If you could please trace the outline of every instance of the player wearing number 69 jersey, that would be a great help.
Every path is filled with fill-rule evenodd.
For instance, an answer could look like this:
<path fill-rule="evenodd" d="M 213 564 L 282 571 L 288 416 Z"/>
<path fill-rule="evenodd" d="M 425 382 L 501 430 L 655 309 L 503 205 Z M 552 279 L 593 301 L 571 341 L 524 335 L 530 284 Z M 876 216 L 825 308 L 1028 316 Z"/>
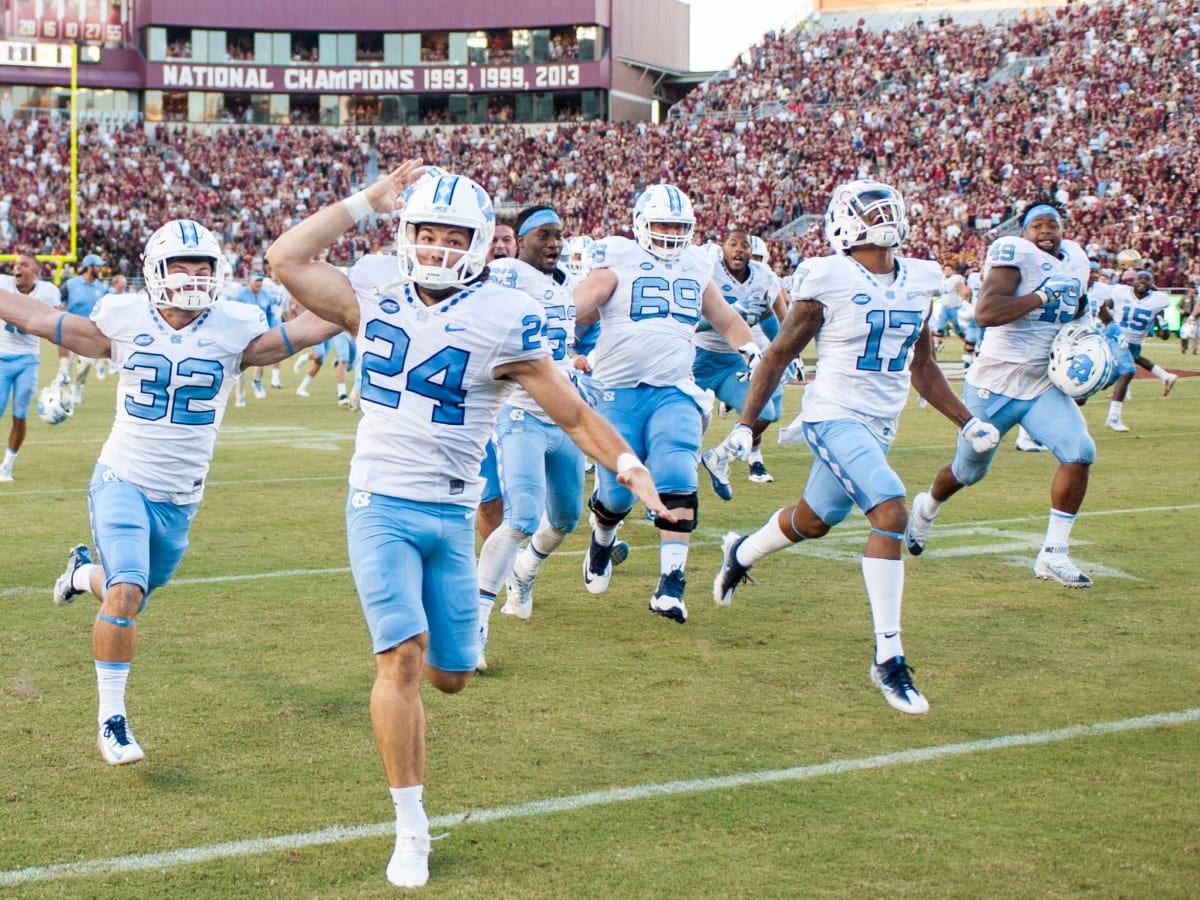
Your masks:
<path fill-rule="evenodd" d="M 126 721 L 125 690 L 136 639 L 136 619 L 155 589 L 169 582 L 187 547 L 190 527 L 201 499 L 217 433 L 234 380 L 246 366 L 276 363 L 301 348 L 329 337 L 338 329 L 309 314 L 269 331 L 261 310 L 218 299 L 230 273 L 216 238 L 207 228 L 189 220 L 176 220 L 153 233 L 144 250 L 145 293 L 102 297 L 89 318 L 53 310 L 27 297 L 0 291 L 0 317 L 87 358 L 111 357 L 119 373 L 116 420 L 93 473 L 88 493 L 93 535 L 102 563 L 95 564 L 88 546 L 81 544 L 70 551 L 67 569 L 54 585 L 54 600 L 62 605 L 89 591 L 102 601 L 91 635 L 99 693 L 98 748 L 109 765 L 132 764 L 145 756 Z"/>
<path fill-rule="evenodd" d="M 703 392 L 693 379 L 693 332 L 703 318 L 753 365 L 760 355 L 751 330 L 712 280 L 713 263 L 703 250 L 690 244 L 696 220 L 689 197 L 671 184 L 653 184 L 634 201 L 633 240 L 610 236 L 591 245 L 592 272 L 574 291 L 579 325 L 601 321 L 601 333 L 594 355 L 593 375 L 603 388 L 597 409 L 647 461 L 666 507 L 674 511 L 678 519 L 657 518 L 660 535 L 660 581 L 648 604 L 651 611 L 682 624 L 688 616 L 683 598 L 688 545 L 697 521 L 697 470 L 702 431 Z M 616 531 L 636 501 L 611 472 L 597 470 L 597 488 L 591 500 L 592 539 L 583 566 L 584 585 L 591 594 L 605 592 L 610 582 Z"/>
<path fill-rule="evenodd" d="M 965 376 L 963 399 L 976 417 L 995 426 L 1002 436 L 1019 423 L 1037 442 L 1052 450 L 1060 465 L 1051 485 L 1051 507 L 1045 540 L 1034 566 L 1035 576 L 1074 588 L 1088 588 L 1092 581 L 1068 557 L 1069 534 L 1086 492 L 1090 466 L 1095 461 L 1095 446 L 1078 405 L 1052 382 L 1048 373 L 1052 345 L 1061 328 L 1087 314 L 1085 291 L 1091 269 L 1085 253 L 1077 243 L 1063 238 L 1063 213 L 1051 197 L 1039 196 L 1024 214 L 1021 234 L 1001 238 L 989 246 L 975 318 L 987 331 L 978 359 Z M 987 474 L 996 448 L 981 450 L 960 438 L 954 460 L 937 473 L 929 490 L 915 496 L 906 540 L 911 553 L 921 554 L 941 504 L 967 485 L 975 484 Z"/>
<path fill-rule="evenodd" d="M 800 541 L 822 537 L 857 505 L 864 511 L 871 527 L 861 565 L 874 625 L 875 657 L 869 673 L 891 707 L 908 714 L 926 713 L 929 704 L 913 684 L 900 639 L 900 614 L 904 580 L 902 538 L 907 519 L 904 484 L 886 461 L 911 383 L 930 404 L 957 424 L 969 440 L 994 447 L 996 430 L 979 424 L 949 386 L 934 358 L 928 322 L 933 295 L 941 291 L 942 273 L 936 263 L 903 257 L 895 252 L 909 231 L 904 202 L 895 188 L 865 179 L 836 187 L 826 213 L 825 230 L 835 254 L 801 261 L 792 279 L 790 311 L 752 378 L 740 420 L 726 439 L 732 446 L 750 448 L 751 428 L 790 363 L 815 338 L 819 358 L 815 377 L 806 388 L 799 418 L 779 434 L 782 441 L 806 442 L 816 457 L 799 501 L 774 513 L 762 527 L 745 537 L 730 531 L 723 541 L 723 566 L 714 580 L 714 601 L 727 607 L 754 562 Z"/>

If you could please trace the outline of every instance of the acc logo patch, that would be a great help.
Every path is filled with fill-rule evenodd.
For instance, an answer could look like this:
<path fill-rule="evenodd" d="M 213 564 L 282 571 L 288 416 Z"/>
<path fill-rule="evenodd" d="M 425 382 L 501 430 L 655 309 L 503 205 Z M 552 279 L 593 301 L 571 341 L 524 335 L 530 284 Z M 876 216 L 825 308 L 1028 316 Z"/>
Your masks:
<path fill-rule="evenodd" d="M 387 298 L 380 302 L 379 306 L 381 311 L 386 314 L 394 314 L 399 311 L 400 305 L 395 299 Z"/>
<path fill-rule="evenodd" d="M 133 343 L 139 346 L 144 347 L 151 345 L 154 341 L 154 337 L 145 333 L 141 333 L 133 338 Z"/>

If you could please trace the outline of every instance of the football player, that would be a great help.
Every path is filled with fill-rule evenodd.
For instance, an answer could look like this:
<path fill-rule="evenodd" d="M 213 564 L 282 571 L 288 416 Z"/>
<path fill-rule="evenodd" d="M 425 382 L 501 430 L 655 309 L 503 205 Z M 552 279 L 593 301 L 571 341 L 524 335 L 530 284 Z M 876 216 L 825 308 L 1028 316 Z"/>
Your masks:
<path fill-rule="evenodd" d="M 13 482 L 13 466 L 27 434 L 27 415 L 37 386 L 40 342 L 37 335 L 25 333 L 19 327 L 0 318 L 0 416 L 4 412 L 11 394 L 12 406 L 12 423 L 3 460 L 0 464 L 0 482 Z M 52 284 L 38 278 L 41 266 L 32 253 L 20 252 L 13 264 L 13 274 L 0 276 L 0 290 L 29 296 L 52 308 L 60 308 L 60 294 Z"/>
<path fill-rule="evenodd" d="M 802 261 L 791 278 L 789 314 L 753 376 L 744 409 L 728 440 L 735 446 L 750 447 L 753 424 L 792 360 L 815 339 L 820 371 L 803 395 L 801 414 L 779 435 L 782 442 L 806 442 L 816 457 L 799 501 L 772 514 L 763 526 L 746 537 L 731 531 L 723 539 L 723 564 L 714 581 L 713 596 L 718 606 L 727 606 L 755 563 L 800 541 L 823 537 L 857 505 L 865 514 L 871 527 L 861 565 L 874 626 L 875 650 L 869 673 L 890 706 L 909 715 L 925 714 L 929 703 L 913 683 L 901 639 L 900 617 L 904 580 L 902 540 L 907 518 L 904 486 L 886 459 L 911 385 L 935 408 L 960 426 L 962 438 L 980 449 L 995 449 L 997 430 L 979 421 L 954 394 L 935 360 L 928 323 L 933 297 L 942 289 L 942 272 L 935 262 L 904 257 L 896 252 L 909 232 L 904 200 L 894 188 L 880 182 L 860 180 L 837 186 L 825 214 L 825 234 L 835 253 Z"/>
<path fill-rule="evenodd" d="M 594 355 L 593 374 L 603 389 L 596 408 L 646 460 L 661 492 L 661 502 L 675 515 L 654 520 L 660 532 L 660 580 L 648 604 L 651 611 L 680 623 L 686 622 L 687 612 L 683 598 L 689 541 L 697 521 L 698 456 L 702 434 L 702 414 L 709 405 L 692 375 L 693 331 L 703 318 L 750 362 L 760 357 L 749 326 L 725 299 L 712 279 L 713 265 L 704 250 L 691 244 L 696 219 L 689 197 L 672 184 L 654 184 L 637 197 L 633 212 L 633 239 L 609 236 L 592 245 L 592 271 L 574 292 L 578 324 L 602 323 Z M 585 588 L 599 595 L 609 587 L 617 530 L 636 500 L 609 470 L 597 470 L 597 486 L 590 500 L 592 537 L 582 565 Z"/>
<path fill-rule="evenodd" d="M 779 319 L 776 312 L 778 295 L 777 280 L 767 266 L 752 259 L 752 236 L 743 228 L 732 228 L 722 246 L 722 254 L 713 267 L 712 277 L 727 303 L 753 328 L 759 325 L 764 337 L 764 342 L 754 341 L 759 348 L 764 347 L 778 333 Z M 706 319 L 701 319 L 693 338 L 696 347 L 693 374 L 698 386 L 714 393 L 718 401 L 736 411 L 742 410 L 751 371 L 744 357 L 713 329 Z M 765 483 L 773 481 L 762 460 L 761 447 L 762 434 L 771 423 L 779 420 L 782 413 L 782 383 L 771 398 L 752 428 L 753 443 L 748 462 L 750 480 Z M 722 500 L 731 501 L 730 465 L 734 457 L 724 441 L 702 454 L 701 464 L 709 475 L 713 490 Z"/>
<path fill-rule="evenodd" d="M 349 559 L 373 646 L 377 677 L 371 695 L 371 718 L 396 814 L 396 843 L 385 874 L 395 886 L 416 887 L 428 882 L 430 839 L 422 798 L 425 769 L 425 720 L 420 688 L 423 674 L 436 689 L 450 694 L 463 690 L 475 671 L 479 622 L 473 520 L 481 489 L 480 465 L 500 408 L 516 383 L 580 447 L 616 472 L 621 484 L 661 516 L 668 516 L 649 473 L 618 434 L 587 405 L 553 362 L 543 306 L 524 293 L 489 282 L 486 264 L 495 222 L 490 197 L 471 179 L 443 172 L 425 177 L 419 160 L 409 160 L 362 192 L 321 209 L 283 234 L 267 252 L 274 272 L 300 304 L 355 334 L 360 358 L 362 416 L 351 463 L 346 513 Z M 367 215 L 392 213 L 400 203 L 397 255 L 371 254 L 358 259 L 348 275 L 314 257 Z"/>
<path fill-rule="evenodd" d="M 65 283 L 61 290 L 61 302 L 66 311 L 72 314 L 85 317 L 89 316 L 101 298 L 110 291 L 100 278 L 101 269 L 107 264 L 100 256 L 90 252 L 81 262 L 81 271 Z M 70 353 L 66 348 L 59 348 L 59 381 L 64 384 L 70 382 L 72 386 L 72 403 L 76 406 L 81 403 L 83 389 L 95 360 Z M 76 373 L 73 380 L 69 377 L 73 362 Z"/>
<path fill-rule="evenodd" d="M 169 582 L 188 545 L 189 531 L 201 500 L 217 434 L 236 375 L 247 366 L 270 364 L 337 330 L 309 313 L 287 326 L 268 330 L 262 311 L 218 298 L 229 277 L 229 267 L 212 232 L 192 220 L 173 220 L 152 234 L 144 249 L 145 293 L 104 296 L 89 317 L 54 310 L 22 295 L 0 291 L 0 318 L 88 359 L 111 358 L 118 376 L 116 418 L 92 475 L 88 495 L 94 542 L 104 565 L 94 564 L 90 548 L 82 544 L 69 551 L 67 570 L 55 581 L 54 602 L 65 605 L 87 591 L 101 600 L 92 635 L 99 700 L 97 744 L 103 759 L 110 765 L 134 764 L 145 756 L 128 723 L 125 692 L 136 641 L 136 622 L 154 590 Z"/>
<path fill-rule="evenodd" d="M 1070 533 L 1085 496 L 1091 464 L 1095 461 L 1095 445 L 1076 402 L 1053 384 L 1047 372 L 1051 346 L 1060 329 L 1087 315 L 1085 288 L 1089 275 L 1089 261 L 1080 245 L 1063 237 L 1063 212 L 1055 200 L 1041 194 L 1023 215 L 1021 234 L 1002 237 L 987 249 L 981 292 L 975 310 L 976 319 L 987 331 L 977 361 L 966 374 L 962 397 L 976 418 L 994 425 L 1002 435 L 1020 423 L 1036 441 L 1050 449 L 1060 464 L 1051 485 L 1051 505 L 1046 535 L 1033 567 L 1036 577 L 1074 588 L 1088 588 L 1093 582 L 1068 556 Z M 955 458 L 937 473 L 928 491 L 915 496 L 905 538 L 911 554 L 921 554 L 941 505 L 965 486 L 975 484 L 987 474 L 995 449 L 980 448 L 960 437 Z"/>
<path fill-rule="evenodd" d="M 495 432 L 499 456 L 504 515 L 501 525 L 485 540 L 479 555 L 480 625 L 478 670 L 485 670 L 488 621 L 499 585 L 507 583 L 507 610 L 525 621 L 532 616 L 532 589 L 540 564 L 574 531 L 583 508 L 584 455 L 568 436 L 522 388 L 516 387 L 501 408 Z M 572 349 L 575 326 L 575 312 L 568 275 L 559 265 L 563 226 L 557 212 L 549 205 L 535 205 L 522 210 L 515 222 L 519 256 L 494 260 L 488 265 L 492 282 L 522 291 L 541 304 L 546 321 L 544 337 L 556 367 L 566 379 L 579 378 Z"/>
<path fill-rule="evenodd" d="M 1113 285 L 1109 297 L 1100 308 L 1100 318 L 1116 336 L 1119 343 L 1128 349 L 1136 365 L 1148 371 L 1163 382 L 1163 397 L 1168 396 L 1178 376 L 1165 370 L 1142 355 L 1141 350 L 1157 314 L 1170 304 L 1169 298 L 1165 292 L 1155 290 L 1154 276 L 1147 269 L 1139 269 L 1134 271 L 1132 285 Z M 1115 384 L 1105 424 L 1110 430 L 1126 433 L 1129 429 L 1121 420 L 1122 407 L 1134 372 L 1128 372 L 1120 376 Z"/>

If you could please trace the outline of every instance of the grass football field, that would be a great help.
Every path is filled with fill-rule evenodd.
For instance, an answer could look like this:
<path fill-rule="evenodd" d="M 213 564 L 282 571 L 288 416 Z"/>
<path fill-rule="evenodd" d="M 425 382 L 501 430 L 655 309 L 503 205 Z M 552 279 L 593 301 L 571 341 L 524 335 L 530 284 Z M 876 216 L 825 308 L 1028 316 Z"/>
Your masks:
<path fill-rule="evenodd" d="M 428 897 L 1195 897 L 1200 876 L 1200 663 L 1200 490 L 1200 378 L 1182 378 L 1166 400 L 1157 381 L 1138 378 L 1124 413 L 1129 435 L 1105 430 L 1103 394 L 1084 408 L 1098 451 L 1086 503 L 1073 532 L 1072 555 L 1096 583 L 1083 592 L 1036 580 L 1030 570 L 1045 528 L 1053 458 L 1015 451 L 1010 433 L 987 479 L 945 505 L 924 556 L 906 559 L 905 648 L 931 712 L 915 719 L 891 710 L 868 678 L 873 636 L 858 562 L 868 529 L 858 513 L 824 538 L 763 560 L 726 610 L 710 599 L 724 531 L 749 531 L 799 495 L 811 461 L 807 448 L 765 444 L 774 484 L 751 484 L 735 464 L 733 502 L 716 500 L 702 477 L 700 520 L 687 570 L 689 622 L 681 627 L 646 610 L 658 573 L 657 532 L 635 511 L 621 533 L 633 550 L 603 597 L 585 593 L 579 576 L 587 523 L 540 571 L 531 622 L 493 614 L 488 670 L 457 697 L 426 690 L 429 760 L 425 802 L 435 828 Z M 0 485 L 0 722 L 0 895 L 27 897 L 384 897 L 397 893 L 384 880 L 393 816 L 367 713 L 373 672 L 369 644 L 347 566 L 342 519 L 356 414 L 335 407 L 331 371 L 322 371 L 305 400 L 285 363 L 285 389 L 227 413 L 190 548 L 174 582 L 154 595 L 142 615 L 128 695 L 130 721 L 148 757 L 137 765 L 109 769 L 96 751 L 91 597 L 59 609 L 49 595 L 72 544 L 90 541 L 85 485 L 113 417 L 114 380 L 93 380 L 75 417 L 54 429 L 33 417 L 12 483 Z M 952 455 L 954 427 L 911 398 L 891 459 L 913 496 Z M 1167 368 L 1189 367 L 1173 341 L 1147 350 Z M 705 444 L 716 443 L 733 421 L 716 419 Z M 801 388 L 788 388 L 785 419 L 797 412 Z"/>

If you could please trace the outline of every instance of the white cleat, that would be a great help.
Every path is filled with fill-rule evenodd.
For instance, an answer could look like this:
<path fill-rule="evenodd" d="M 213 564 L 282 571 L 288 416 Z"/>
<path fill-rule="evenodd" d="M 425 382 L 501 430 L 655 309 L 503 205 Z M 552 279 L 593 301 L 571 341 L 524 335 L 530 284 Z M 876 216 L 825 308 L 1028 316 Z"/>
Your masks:
<path fill-rule="evenodd" d="M 9 467 L 0 467 L 0 482 L 12 482 L 15 480 L 13 476 L 12 469 Z"/>
<path fill-rule="evenodd" d="M 532 590 L 535 579 L 524 581 L 518 578 L 515 573 L 511 573 L 506 583 L 507 595 L 507 601 L 501 611 L 510 610 L 511 614 L 523 621 L 531 620 L 533 603 Z"/>
<path fill-rule="evenodd" d="M 124 716 L 114 715 L 108 719 L 100 726 L 97 741 L 98 748 L 107 765 L 114 766 L 135 763 L 144 759 L 144 752 L 134 737 Z"/>
<path fill-rule="evenodd" d="M 927 492 L 921 492 L 914 498 L 904 536 L 906 545 L 911 555 L 918 556 L 922 553 L 937 515 L 937 509 L 931 515 L 926 512 L 928 505 L 932 498 Z"/>
<path fill-rule="evenodd" d="M 386 870 L 386 875 L 389 882 L 397 887 L 410 888 L 422 887 L 427 884 L 429 877 L 428 859 L 431 849 L 431 839 L 428 834 L 397 833 L 395 847 Z"/>
<path fill-rule="evenodd" d="M 1105 422 L 1106 427 L 1115 432 L 1128 432 L 1130 429 L 1121 422 L 1120 419 L 1108 418 Z"/>
<path fill-rule="evenodd" d="M 1034 573 L 1039 579 L 1052 581 L 1070 588 L 1088 588 L 1093 584 L 1092 579 L 1084 573 L 1070 560 L 1065 547 L 1050 550 L 1042 549 L 1035 562 Z"/>
<path fill-rule="evenodd" d="M 896 656 L 879 664 L 873 664 L 870 674 L 872 681 L 880 688 L 888 704 L 898 711 L 910 715 L 920 715 L 929 711 L 929 703 L 912 683 L 911 672 L 903 656 Z"/>
<path fill-rule="evenodd" d="M 1169 373 L 1163 383 L 1163 396 L 1165 397 L 1169 395 L 1178 377 L 1175 373 Z"/>
<path fill-rule="evenodd" d="M 585 587 L 590 594 L 602 594 L 607 590 L 611 581 L 613 565 L 613 551 L 616 543 L 606 546 L 599 543 L 595 537 L 595 517 L 593 513 L 588 519 L 593 529 L 588 550 L 583 557 L 583 576 Z"/>
<path fill-rule="evenodd" d="M 311 396 L 310 393 L 304 386 L 297 387 L 296 393 L 298 396 L 307 398 Z"/>

